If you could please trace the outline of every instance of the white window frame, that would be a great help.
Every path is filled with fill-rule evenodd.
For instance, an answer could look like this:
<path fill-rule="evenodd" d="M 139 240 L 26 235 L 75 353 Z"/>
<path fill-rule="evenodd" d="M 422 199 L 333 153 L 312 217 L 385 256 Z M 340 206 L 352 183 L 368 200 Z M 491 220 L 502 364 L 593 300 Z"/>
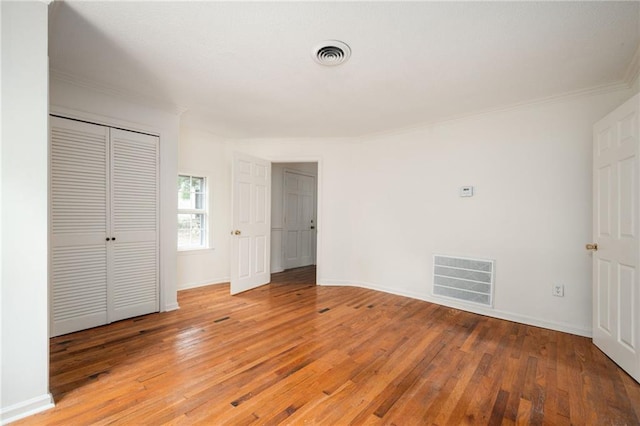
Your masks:
<path fill-rule="evenodd" d="M 178 253 L 187 254 L 190 252 L 202 252 L 206 250 L 212 250 L 211 241 L 212 241 L 211 234 L 211 217 L 210 219 L 211 205 L 210 178 L 207 174 L 199 172 L 186 171 L 184 172 L 179 172 L 177 177 L 183 176 L 193 178 L 200 178 L 204 179 L 204 191 L 203 191 L 205 200 L 203 209 L 180 209 L 178 205 L 177 215 L 184 214 L 204 214 L 204 245 L 200 246 L 177 246 Z M 176 196 L 179 192 L 179 188 L 177 188 Z M 176 216 L 177 221 L 178 216 Z"/>

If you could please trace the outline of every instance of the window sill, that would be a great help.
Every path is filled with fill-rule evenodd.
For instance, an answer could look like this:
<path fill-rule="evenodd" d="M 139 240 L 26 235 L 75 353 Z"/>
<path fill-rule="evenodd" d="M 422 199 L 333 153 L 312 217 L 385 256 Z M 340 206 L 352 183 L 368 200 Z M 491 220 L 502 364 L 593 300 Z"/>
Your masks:
<path fill-rule="evenodd" d="M 189 249 L 178 249 L 178 255 L 180 256 L 201 255 L 212 253 L 214 252 L 214 248 L 193 248 Z"/>

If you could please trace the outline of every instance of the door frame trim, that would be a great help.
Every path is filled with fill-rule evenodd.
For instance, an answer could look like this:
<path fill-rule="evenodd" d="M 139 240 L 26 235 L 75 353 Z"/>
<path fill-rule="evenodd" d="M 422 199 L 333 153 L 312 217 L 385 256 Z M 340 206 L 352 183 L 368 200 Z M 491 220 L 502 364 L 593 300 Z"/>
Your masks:
<path fill-rule="evenodd" d="M 323 234 L 322 230 L 323 218 L 323 180 L 324 176 L 323 167 L 323 158 L 319 156 L 303 156 L 271 155 L 262 157 L 274 163 L 317 163 L 316 188 L 316 275 L 316 283 L 322 282 L 321 276 L 322 272 L 323 256 Z"/>

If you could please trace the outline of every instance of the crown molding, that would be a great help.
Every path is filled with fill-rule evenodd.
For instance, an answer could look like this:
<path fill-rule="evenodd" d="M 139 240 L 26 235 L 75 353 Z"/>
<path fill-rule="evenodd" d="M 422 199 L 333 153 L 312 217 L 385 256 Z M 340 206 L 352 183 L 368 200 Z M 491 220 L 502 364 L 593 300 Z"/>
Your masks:
<path fill-rule="evenodd" d="M 422 122 L 392 129 L 376 132 L 368 133 L 353 137 L 358 139 L 362 142 L 366 142 L 372 138 L 408 133 L 441 125 L 452 124 L 461 121 L 478 118 L 495 113 L 514 111 L 539 106 L 567 101 L 583 97 L 629 89 L 631 85 L 624 81 L 620 81 L 611 83 L 550 96 L 488 109 L 474 111 L 464 114 L 447 117 L 430 121 Z"/>
<path fill-rule="evenodd" d="M 50 79 L 85 89 L 91 90 L 106 95 L 122 99 L 140 105 L 164 111 L 176 115 L 180 115 L 187 111 L 186 107 L 178 105 L 134 91 L 126 90 L 110 85 L 83 78 L 73 74 L 52 68 L 50 68 L 49 73 Z"/>
<path fill-rule="evenodd" d="M 207 123 L 206 114 L 199 114 L 192 110 L 182 116 L 182 124 L 189 128 L 196 128 L 210 133 L 220 138 L 237 143 L 252 143 L 256 141 L 270 141 L 298 143 L 302 141 L 308 142 L 321 140 L 326 143 L 330 141 L 342 144 L 347 143 L 365 143 L 374 138 L 409 133 L 442 125 L 454 124 L 461 121 L 479 118 L 496 113 L 513 111 L 573 100 L 578 98 L 629 89 L 631 85 L 624 81 L 611 83 L 531 100 L 488 109 L 472 111 L 466 114 L 457 115 L 431 121 L 426 121 L 386 130 L 345 137 L 296 137 L 290 136 L 261 138 L 257 137 L 236 136 L 221 133 L 217 128 L 213 128 Z"/>
<path fill-rule="evenodd" d="M 464 120 L 476 118 L 499 112 L 505 112 L 571 100 L 576 98 L 629 89 L 640 75 L 640 44 L 633 58 L 626 70 L 624 79 L 616 82 L 532 100 L 462 114 L 381 131 L 361 134 L 347 137 L 313 138 L 285 137 L 281 138 L 273 137 L 268 139 L 298 141 L 302 139 L 311 140 L 323 140 L 327 139 L 339 141 L 360 141 L 364 142 L 370 139 L 390 135 L 406 133 L 445 124 L 449 124 Z M 164 111 L 176 115 L 181 116 L 186 126 L 206 131 L 222 139 L 228 139 L 236 141 L 250 141 L 262 138 L 256 138 L 238 135 L 230 135 L 218 128 L 212 127 L 206 118 L 207 114 L 202 111 L 195 110 L 132 91 L 124 90 L 116 87 L 80 77 L 70 73 L 51 68 L 49 78 L 65 83 L 129 101 L 141 105 Z"/>

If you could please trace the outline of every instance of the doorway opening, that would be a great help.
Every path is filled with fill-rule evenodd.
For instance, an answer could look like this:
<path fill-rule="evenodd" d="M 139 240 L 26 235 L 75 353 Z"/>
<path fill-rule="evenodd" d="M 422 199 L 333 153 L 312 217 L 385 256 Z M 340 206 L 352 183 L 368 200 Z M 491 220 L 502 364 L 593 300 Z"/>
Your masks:
<path fill-rule="evenodd" d="M 305 287 L 308 286 L 314 286 L 317 284 L 316 279 L 316 266 L 313 265 L 306 266 L 287 270 L 277 273 L 273 273 L 271 276 L 271 281 L 269 285 L 273 288 L 275 286 L 285 285 L 287 286 L 296 285 Z"/>
<path fill-rule="evenodd" d="M 271 274 L 300 268 L 307 270 L 315 270 L 317 259 L 317 203 L 318 162 L 297 162 L 295 163 L 272 163 L 271 220 Z"/>

